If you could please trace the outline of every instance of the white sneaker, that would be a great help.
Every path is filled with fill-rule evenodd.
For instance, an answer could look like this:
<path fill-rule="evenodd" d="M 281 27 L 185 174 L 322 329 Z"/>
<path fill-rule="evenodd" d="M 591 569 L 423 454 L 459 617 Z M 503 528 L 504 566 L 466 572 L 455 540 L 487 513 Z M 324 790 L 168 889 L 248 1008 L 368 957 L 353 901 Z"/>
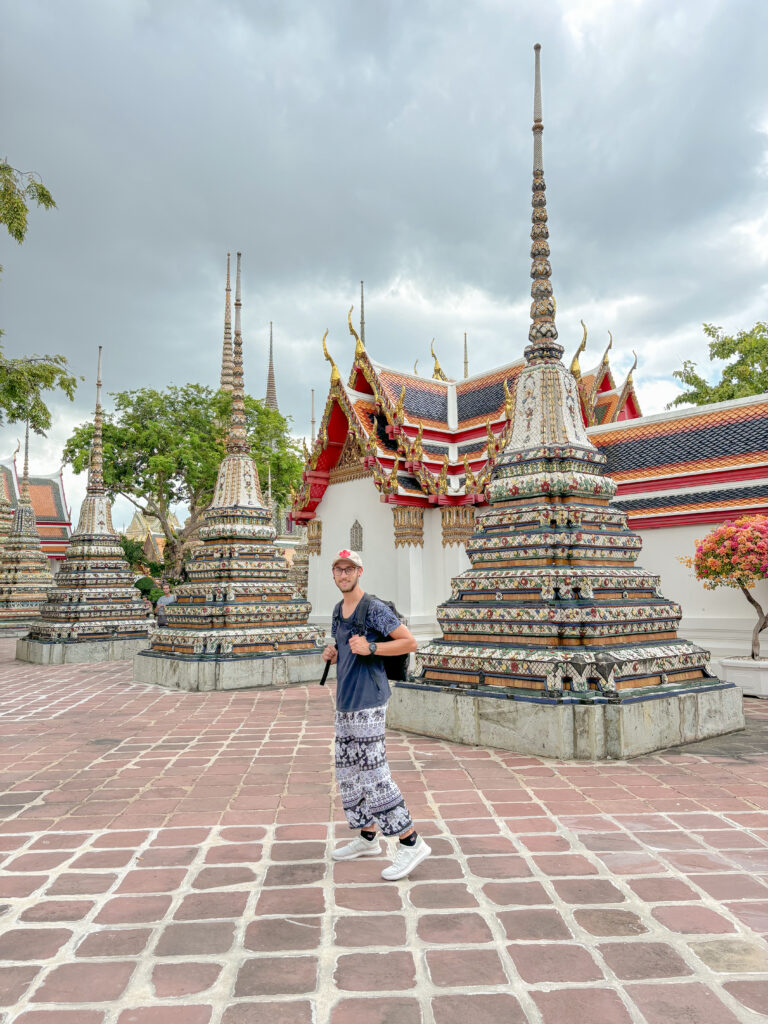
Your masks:
<path fill-rule="evenodd" d="M 398 850 L 393 863 L 382 871 L 382 878 L 389 880 L 397 880 L 406 876 L 419 864 L 431 854 L 431 849 L 421 836 L 418 836 L 414 846 L 398 843 Z"/>
<path fill-rule="evenodd" d="M 350 842 L 333 851 L 332 858 L 337 861 L 343 861 L 356 859 L 360 857 L 379 855 L 382 852 L 380 840 L 378 838 L 374 840 L 367 840 L 360 836 L 358 836 Z"/>

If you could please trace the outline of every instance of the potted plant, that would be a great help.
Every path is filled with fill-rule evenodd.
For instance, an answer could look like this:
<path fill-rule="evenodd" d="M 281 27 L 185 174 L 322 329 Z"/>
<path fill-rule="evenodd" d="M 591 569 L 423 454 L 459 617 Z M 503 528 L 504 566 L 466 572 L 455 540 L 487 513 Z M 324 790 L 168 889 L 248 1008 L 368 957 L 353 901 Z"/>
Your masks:
<path fill-rule="evenodd" d="M 717 526 L 701 541 L 697 542 L 695 556 L 682 560 L 693 569 L 705 588 L 712 589 L 723 586 L 739 589 L 755 611 L 757 619 L 752 634 L 751 656 L 724 658 L 721 663 L 727 680 L 742 687 L 745 694 L 768 698 L 768 660 L 760 656 L 760 635 L 768 623 L 768 615 L 751 590 L 760 581 L 768 578 L 768 515 L 751 515 Z"/>

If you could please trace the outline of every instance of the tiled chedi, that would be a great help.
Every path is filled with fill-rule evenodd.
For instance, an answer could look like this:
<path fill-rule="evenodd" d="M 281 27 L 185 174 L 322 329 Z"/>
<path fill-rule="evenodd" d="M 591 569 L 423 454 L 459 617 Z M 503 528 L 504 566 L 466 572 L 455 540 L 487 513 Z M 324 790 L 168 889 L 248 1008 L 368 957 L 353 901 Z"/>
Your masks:
<path fill-rule="evenodd" d="M 29 428 L 27 424 L 25 438 L 24 467 L 18 502 L 10 530 L 0 541 L 0 629 L 23 629 L 39 617 L 39 609 L 53 580 L 48 558 L 43 551 L 37 528 L 35 513 L 30 500 L 29 483 Z"/>
<path fill-rule="evenodd" d="M 226 455 L 219 468 L 213 500 L 205 512 L 199 541 L 187 565 L 187 581 L 176 589 L 177 601 L 167 607 L 167 626 L 154 632 L 150 650 L 139 656 L 144 662 L 142 672 L 149 672 L 147 658 L 157 657 L 228 660 L 258 656 L 316 654 L 324 634 L 318 627 L 306 623 L 312 606 L 297 595 L 288 579 L 288 567 L 280 551 L 275 548 L 271 514 L 262 495 L 258 475 L 246 437 L 243 384 L 240 281 L 240 258 L 237 254 L 235 328 L 231 382 L 232 403 Z"/>
<path fill-rule="evenodd" d="M 676 636 L 681 609 L 659 592 L 659 578 L 635 566 L 642 541 L 627 528 L 626 514 L 611 505 L 617 485 L 604 475 L 605 457 L 588 439 L 581 410 L 577 380 L 561 361 L 563 347 L 558 343 L 549 256 L 545 184 L 542 165 L 539 54 L 537 47 L 531 247 L 532 306 L 526 363 L 514 381 L 514 411 L 510 435 L 492 470 L 486 492 L 489 505 L 477 513 L 477 529 L 466 545 L 472 568 L 453 580 L 451 598 L 437 610 L 443 636 L 417 652 L 416 675 L 422 683 L 486 691 L 500 687 L 556 695 L 571 692 L 586 698 L 644 687 L 678 688 L 707 681 L 708 652 Z"/>
<path fill-rule="evenodd" d="M 30 630 L 27 640 L 51 644 L 64 643 L 68 644 L 120 640 L 140 640 L 148 636 L 148 621 L 141 595 L 134 585 L 134 578 L 112 523 L 111 504 L 103 480 L 103 416 L 101 402 L 101 346 L 99 346 L 94 431 L 88 471 L 87 491 L 80 510 L 78 525 L 67 547 L 65 557 L 44 602 L 40 608 L 40 616 Z"/>

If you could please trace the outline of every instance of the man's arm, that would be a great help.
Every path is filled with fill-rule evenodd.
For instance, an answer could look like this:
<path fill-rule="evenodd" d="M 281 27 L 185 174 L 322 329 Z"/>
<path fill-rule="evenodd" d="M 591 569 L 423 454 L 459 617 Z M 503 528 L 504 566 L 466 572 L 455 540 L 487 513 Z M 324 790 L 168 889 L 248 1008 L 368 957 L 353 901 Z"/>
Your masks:
<path fill-rule="evenodd" d="M 386 657 L 394 656 L 417 651 L 418 644 L 408 628 L 402 623 L 388 634 L 393 639 L 377 643 L 376 655 Z M 364 656 L 370 654 L 370 645 L 364 636 L 352 636 L 349 641 L 349 646 L 353 653 Z"/>

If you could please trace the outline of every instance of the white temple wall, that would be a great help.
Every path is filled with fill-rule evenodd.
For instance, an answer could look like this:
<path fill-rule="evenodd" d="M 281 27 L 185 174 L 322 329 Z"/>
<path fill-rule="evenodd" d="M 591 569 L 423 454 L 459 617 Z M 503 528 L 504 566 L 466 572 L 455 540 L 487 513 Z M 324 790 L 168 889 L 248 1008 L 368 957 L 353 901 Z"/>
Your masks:
<path fill-rule="evenodd" d="M 751 636 L 756 620 L 753 610 L 739 590 L 723 587 L 713 591 L 705 589 L 695 576 L 693 571 L 680 562 L 680 556 L 692 556 L 695 551 L 695 543 L 720 524 L 706 524 L 638 530 L 644 546 L 636 563 L 643 568 L 660 575 L 662 595 L 681 604 L 683 614 L 678 635 L 704 647 L 712 652 L 712 668 L 716 675 L 720 670 L 720 658 L 737 655 L 749 655 L 751 648 Z M 752 592 L 765 608 L 768 603 L 768 582 L 760 582 Z M 768 653 L 768 636 L 763 641 L 763 653 Z"/>

